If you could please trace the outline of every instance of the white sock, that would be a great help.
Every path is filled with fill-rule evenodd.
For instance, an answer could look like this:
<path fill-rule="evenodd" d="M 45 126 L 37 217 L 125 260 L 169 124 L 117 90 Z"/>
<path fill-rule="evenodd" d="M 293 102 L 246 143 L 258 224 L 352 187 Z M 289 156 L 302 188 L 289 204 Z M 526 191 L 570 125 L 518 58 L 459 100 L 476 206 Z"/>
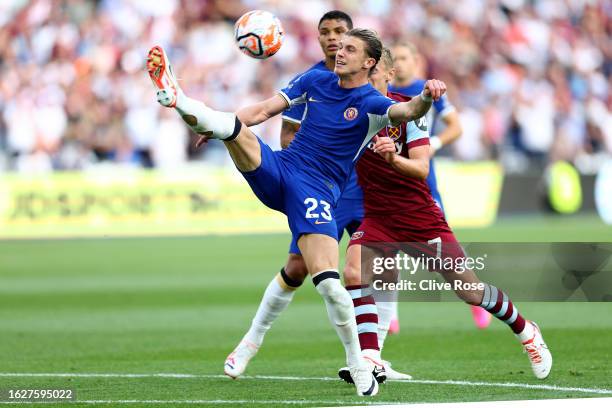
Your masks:
<path fill-rule="evenodd" d="M 535 333 L 535 328 L 531 322 L 526 320 L 525 325 L 525 326 L 522 332 L 516 334 L 517 338 L 523 343 L 527 341 L 532 339 Z"/>
<path fill-rule="evenodd" d="M 184 120 L 195 133 L 201 134 L 205 134 L 213 138 L 224 140 L 232 136 L 234 132 L 236 124 L 236 114 L 229 112 L 224 112 L 216 111 L 206 106 L 203 102 L 187 97 L 180 89 L 177 93 L 177 98 L 176 109 Z M 211 136 L 208 132 L 212 132 Z"/>
<path fill-rule="evenodd" d="M 262 343 L 265 335 L 281 312 L 284 311 L 291 301 L 295 291 L 286 289 L 281 286 L 275 277 L 269 284 L 265 291 L 255 316 L 252 321 L 251 327 L 243 338 L 259 347 Z"/>
<path fill-rule="evenodd" d="M 395 300 L 396 301 L 392 302 L 393 307 L 392 311 L 391 320 L 397 320 L 399 319 L 398 312 L 397 293 L 397 291 L 395 291 Z"/>
<path fill-rule="evenodd" d="M 316 288 L 323 298 L 325 302 L 329 318 L 342 342 L 345 349 L 347 365 L 350 367 L 356 367 L 362 364 L 360 348 L 353 305 L 351 297 L 347 291 L 340 282 L 339 278 L 327 278 L 316 284 Z"/>
<path fill-rule="evenodd" d="M 367 357 L 372 360 L 378 363 L 382 362 L 381 361 L 381 355 L 380 350 L 370 349 L 365 349 L 361 351 L 362 356 Z"/>
<path fill-rule="evenodd" d="M 376 306 L 378 310 L 378 329 L 377 333 L 378 337 L 378 343 L 380 351 L 382 352 L 385 340 L 387 336 L 391 320 L 395 310 L 397 306 L 397 302 L 377 302 Z"/>

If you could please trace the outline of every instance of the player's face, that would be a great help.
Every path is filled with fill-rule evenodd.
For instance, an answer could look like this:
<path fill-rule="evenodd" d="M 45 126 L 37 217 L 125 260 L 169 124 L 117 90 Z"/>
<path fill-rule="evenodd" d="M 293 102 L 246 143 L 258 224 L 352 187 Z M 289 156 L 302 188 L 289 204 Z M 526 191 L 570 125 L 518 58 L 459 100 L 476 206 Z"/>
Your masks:
<path fill-rule="evenodd" d="M 408 48 L 404 46 L 398 46 L 393 49 L 394 62 L 394 66 L 396 73 L 397 78 L 400 79 L 410 78 L 414 76 L 416 65 L 416 60 L 415 56 L 412 51 Z"/>
<path fill-rule="evenodd" d="M 326 58 L 335 58 L 337 52 L 339 48 L 339 43 L 348 29 L 346 21 L 338 19 L 323 20 L 318 28 L 319 32 L 318 39 L 322 50 Z"/>
<path fill-rule="evenodd" d="M 375 64 L 375 60 L 367 55 L 365 49 L 366 45 L 361 39 L 351 36 L 345 36 L 340 43 L 340 47 L 336 55 L 336 62 L 334 72 L 338 75 L 348 75 L 357 73 L 363 71 L 368 71 Z"/>
<path fill-rule="evenodd" d="M 369 81 L 373 87 L 379 90 L 385 89 L 394 76 L 394 69 L 392 66 L 388 66 L 381 60 L 372 71 L 369 77 Z"/>

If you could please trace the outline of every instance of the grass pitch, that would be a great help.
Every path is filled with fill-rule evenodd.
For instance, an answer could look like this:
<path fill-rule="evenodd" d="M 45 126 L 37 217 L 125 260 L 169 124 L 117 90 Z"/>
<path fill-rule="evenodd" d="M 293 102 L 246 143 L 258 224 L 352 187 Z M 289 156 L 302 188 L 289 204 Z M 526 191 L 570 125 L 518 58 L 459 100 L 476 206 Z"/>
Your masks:
<path fill-rule="evenodd" d="M 141 406 L 286 406 L 356 405 L 365 403 L 434 402 L 612 396 L 612 303 L 518 303 L 520 312 L 539 323 L 556 360 L 550 377 L 543 382 L 533 378 L 526 357 L 506 326 L 495 320 L 488 330 L 479 331 L 473 326 L 468 308 L 460 303 L 400 303 L 401 334 L 389 337 L 383 354 L 397 369 L 411 373 L 417 381 L 385 384 L 376 398 L 366 400 L 355 397 L 353 388 L 335 379 L 337 369 L 344 364 L 343 350 L 327 318 L 323 303 L 311 284 L 306 283 L 266 337 L 264 345 L 247 370 L 248 377 L 235 381 L 222 377 L 222 362 L 247 329 L 265 287 L 284 261 L 289 240 L 287 235 L 215 237 L 38 241 L 0 241 L 0 389 L 73 388 L 79 402 L 70 406 L 112 405 Z M 501 220 L 496 226 L 486 229 L 457 231 L 462 241 L 612 241 L 612 230 L 593 217 L 555 219 L 527 218 Z"/>

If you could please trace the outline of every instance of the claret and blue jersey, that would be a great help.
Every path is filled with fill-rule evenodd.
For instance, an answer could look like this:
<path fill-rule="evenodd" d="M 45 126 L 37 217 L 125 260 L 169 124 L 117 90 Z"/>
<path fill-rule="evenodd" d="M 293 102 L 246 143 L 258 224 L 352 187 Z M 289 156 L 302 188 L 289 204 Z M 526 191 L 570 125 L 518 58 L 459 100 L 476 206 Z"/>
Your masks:
<path fill-rule="evenodd" d="M 431 127 L 430 133 L 432 136 L 436 134 L 435 129 L 438 117 L 444 117 L 446 114 L 455 110 L 454 106 L 450 103 L 446 94 L 439 99 L 433 102 L 432 107 L 427 115 L 427 120 Z M 416 79 L 409 84 L 410 85 L 404 87 L 390 86 L 388 90 L 399 93 L 407 96 L 414 97 L 420 94 L 425 84 L 426 80 L 422 79 Z M 432 158 L 430 161 L 430 168 L 427 181 L 432 196 L 437 205 L 444 211 L 441 196 L 438 190 L 434 163 Z"/>

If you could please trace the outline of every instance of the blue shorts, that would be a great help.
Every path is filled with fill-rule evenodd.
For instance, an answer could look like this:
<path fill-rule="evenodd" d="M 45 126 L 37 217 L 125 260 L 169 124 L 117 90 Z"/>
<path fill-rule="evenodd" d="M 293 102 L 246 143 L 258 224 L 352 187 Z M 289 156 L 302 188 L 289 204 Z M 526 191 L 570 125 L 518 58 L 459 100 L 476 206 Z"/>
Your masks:
<path fill-rule="evenodd" d="M 328 179 L 313 168 L 307 167 L 296 157 L 284 151 L 273 151 L 258 138 L 260 144 L 262 161 L 260 167 L 253 171 L 242 173 L 252 190 L 262 203 L 272 209 L 282 212 L 287 216 L 289 227 L 292 233 L 292 240 L 296 242 L 302 235 L 312 233 L 327 235 L 337 240 L 337 230 L 334 206 L 340 195 L 340 190 L 334 181 Z"/>
<path fill-rule="evenodd" d="M 444 209 L 441 197 L 437 187 L 437 181 L 433 159 L 430 159 L 429 173 L 426 180 L 428 185 L 431 192 L 432 197 L 437 205 L 441 210 L 444 215 Z"/>
<path fill-rule="evenodd" d="M 337 230 L 337 240 L 341 241 L 345 228 L 350 237 L 359 227 L 364 217 L 363 199 L 346 199 L 340 198 L 334 211 L 335 215 Z M 297 239 L 294 237 L 291 242 L 289 250 L 289 253 L 301 255 L 301 252 L 297 244 Z"/>

